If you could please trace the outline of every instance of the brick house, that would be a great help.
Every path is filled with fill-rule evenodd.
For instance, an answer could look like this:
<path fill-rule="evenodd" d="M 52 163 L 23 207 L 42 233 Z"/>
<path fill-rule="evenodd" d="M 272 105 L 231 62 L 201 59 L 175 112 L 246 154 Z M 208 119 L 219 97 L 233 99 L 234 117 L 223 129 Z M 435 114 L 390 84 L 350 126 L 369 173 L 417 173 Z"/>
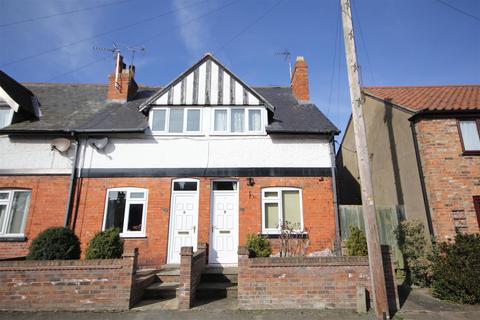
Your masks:
<path fill-rule="evenodd" d="M 365 100 L 364 109 L 368 144 L 373 175 L 375 201 L 377 205 L 399 205 L 404 207 L 406 218 L 419 220 L 425 224 L 427 230 L 440 241 L 452 239 L 457 231 L 472 233 L 479 232 L 480 210 L 480 85 L 454 85 L 444 86 L 368 87 L 362 88 Z M 349 121 L 337 158 L 339 185 L 339 204 L 360 204 L 360 198 L 358 173 L 353 135 L 353 127 Z"/>
<path fill-rule="evenodd" d="M 290 221 L 309 238 L 309 252 L 331 248 L 336 237 L 336 222 L 333 137 L 340 132 L 309 99 L 308 70 L 304 58 L 297 58 L 290 87 L 253 87 L 244 82 L 210 54 L 206 55 L 165 87 L 138 86 L 134 78 L 135 68 L 124 64 L 120 56 L 107 85 L 85 84 L 18 83 L 5 74 L 0 72 L 0 157 L 0 259 L 25 255 L 30 241 L 40 232 L 50 226 L 70 226 L 80 238 L 83 252 L 94 234 L 110 227 L 120 227 L 127 248 L 139 247 L 139 266 L 160 266 L 166 263 L 178 264 L 180 247 L 209 243 L 208 260 L 210 264 L 233 265 L 237 263 L 237 246 L 244 244 L 248 233 L 266 233 L 275 243 L 281 222 Z"/>

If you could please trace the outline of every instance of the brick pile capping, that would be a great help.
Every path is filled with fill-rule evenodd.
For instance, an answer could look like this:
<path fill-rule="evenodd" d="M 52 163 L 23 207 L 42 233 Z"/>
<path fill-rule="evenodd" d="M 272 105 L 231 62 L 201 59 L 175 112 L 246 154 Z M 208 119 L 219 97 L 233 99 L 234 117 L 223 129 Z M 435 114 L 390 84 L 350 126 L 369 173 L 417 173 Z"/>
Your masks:
<path fill-rule="evenodd" d="M 179 289 L 177 293 L 178 303 L 178 308 L 182 310 L 190 309 L 192 307 L 196 294 L 196 290 L 200 282 L 202 272 L 206 265 L 206 256 L 207 248 L 206 244 L 199 244 L 197 246 L 197 251 L 193 253 L 193 247 L 182 247 L 180 254 L 181 255 Z"/>
<path fill-rule="evenodd" d="M 349 256 L 333 257 L 287 257 L 249 258 L 247 247 L 241 246 L 238 251 L 239 258 L 238 269 L 238 301 L 240 309 L 283 309 L 287 308 L 298 309 L 348 309 L 353 310 L 357 309 L 357 296 L 360 288 L 366 288 L 367 292 L 371 290 L 371 282 L 368 257 L 353 257 Z M 387 286 L 393 305 L 398 304 L 398 298 L 394 276 L 394 270 L 391 264 L 391 252 L 389 248 L 384 248 L 384 257 L 386 273 Z"/>
<path fill-rule="evenodd" d="M 122 259 L 90 260 L 16 261 L 0 261 L 0 310 L 37 311 L 48 311 L 67 310 L 84 311 L 88 310 L 103 311 L 117 311 L 128 310 L 135 301 L 133 296 L 134 286 L 134 277 L 137 261 L 138 249 L 125 252 Z"/>

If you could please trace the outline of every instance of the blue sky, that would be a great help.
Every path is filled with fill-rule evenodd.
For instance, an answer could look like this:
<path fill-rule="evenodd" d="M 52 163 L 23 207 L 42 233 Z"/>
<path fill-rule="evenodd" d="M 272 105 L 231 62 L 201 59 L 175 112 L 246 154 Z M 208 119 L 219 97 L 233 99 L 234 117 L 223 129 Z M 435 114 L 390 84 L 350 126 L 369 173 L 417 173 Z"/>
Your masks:
<path fill-rule="evenodd" d="M 110 53 L 93 50 L 93 46 L 110 48 L 113 41 L 123 45 L 144 45 L 147 51 L 136 55 L 136 82 L 152 85 L 165 85 L 207 52 L 211 52 L 247 83 L 253 85 L 289 85 L 288 64 L 276 53 L 288 49 L 294 61 L 296 55 L 304 55 L 309 65 L 311 98 L 343 132 L 350 113 L 349 96 L 338 0 L 107 0 L 103 1 L 85 0 L 0 0 L 0 68 L 21 82 L 60 82 L 105 83 L 114 63 Z M 480 83 L 480 17 L 480 0 L 353 0 L 354 18 L 359 59 L 362 69 L 363 85 L 411 85 Z M 463 14 L 441 3 L 446 2 L 467 13 Z M 124 49 L 125 60 L 130 61 L 130 54 Z M 76 11 L 70 14 L 57 15 L 69 11 Z M 17 23 L 31 18 L 31 22 Z"/>

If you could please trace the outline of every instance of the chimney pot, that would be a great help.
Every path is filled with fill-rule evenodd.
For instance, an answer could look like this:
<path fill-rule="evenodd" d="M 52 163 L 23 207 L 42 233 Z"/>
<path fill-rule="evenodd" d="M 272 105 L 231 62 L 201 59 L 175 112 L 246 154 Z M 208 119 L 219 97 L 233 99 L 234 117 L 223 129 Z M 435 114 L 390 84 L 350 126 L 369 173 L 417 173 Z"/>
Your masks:
<path fill-rule="evenodd" d="M 292 91 L 296 98 L 301 101 L 307 101 L 310 99 L 309 94 L 308 66 L 303 56 L 298 56 L 296 59 L 293 72 L 291 81 L 291 85 Z"/>
<path fill-rule="evenodd" d="M 108 79 L 109 79 L 107 94 L 107 99 L 111 101 L 122 102 L 126 102 L 132 99 L 136 94 L 138 87 L 134 79 L 135 67 L 131 64 L 127 69 L 125 63 L 123 62 L 123 58 L 120 54 L 118 64 L 117 66 L 117 61 L 115 61 L 115 67 L 113 73 L 109 75 Z"/>

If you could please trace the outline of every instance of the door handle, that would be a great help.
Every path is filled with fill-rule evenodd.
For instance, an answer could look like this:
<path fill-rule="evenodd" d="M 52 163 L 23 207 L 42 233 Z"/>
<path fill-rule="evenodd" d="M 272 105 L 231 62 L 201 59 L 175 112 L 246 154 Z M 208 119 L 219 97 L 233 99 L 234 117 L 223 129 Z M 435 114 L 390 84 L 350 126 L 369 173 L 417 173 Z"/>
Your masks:
<path fill-rule="evenodd" d="M 193 226 L 193 232 L 196 233 L 196 226 Z"/>

